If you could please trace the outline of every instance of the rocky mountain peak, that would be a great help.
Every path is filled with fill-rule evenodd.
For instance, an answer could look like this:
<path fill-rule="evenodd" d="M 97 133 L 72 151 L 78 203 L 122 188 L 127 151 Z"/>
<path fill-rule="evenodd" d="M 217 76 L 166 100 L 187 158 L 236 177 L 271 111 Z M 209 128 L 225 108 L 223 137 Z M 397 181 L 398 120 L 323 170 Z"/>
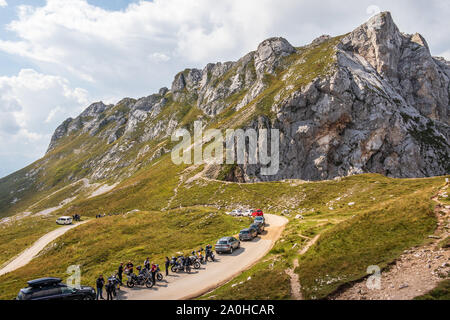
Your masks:
<path fill-rule="evenodd" d="M 376 70 L 380 74 L 391 78 L 397 76 L 397 67 L 401 56 L 402 36 L 398 28 L 394 22 L 389 12 L 384 12 L 375 16 L 352 32 L 342 40 L 343 49 L 353 51 L 366 59 Z"/>
<path fill-rule="evenodd" d="M 88 117 L 95 116 L 104 112 L 109 106 L 106 105 L 101 101 L 92 104 L 82 112 L 80 116 L 83 117 Z"/>
<path fill-rule="evenodd" d="M 285 39 L 281 37 L 274 37 L 268 39 L 264 41 L 259 45 L 255 55 L 255 66 L 257 74 L 260 75 L 266 72 L 273 73 L 274 69 L 276 68 L 277 62 L 281 57 L 287 56 L 291 54 L 296 52 L 296 49 Z"/>

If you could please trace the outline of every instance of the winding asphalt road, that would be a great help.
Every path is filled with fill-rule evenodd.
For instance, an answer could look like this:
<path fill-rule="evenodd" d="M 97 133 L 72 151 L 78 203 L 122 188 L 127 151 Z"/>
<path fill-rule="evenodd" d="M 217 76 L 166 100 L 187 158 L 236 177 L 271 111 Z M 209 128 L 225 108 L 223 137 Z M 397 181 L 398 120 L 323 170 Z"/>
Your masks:
<path fill-rule="evenodd" d="M 13 271 L 22 267 L 26 265 L 46 247 L 50 243 L 63 235 L 70 230 L 88 222 L 89 221 L 84 221 L 77 224 L 65 226 L 61 227 L 50 232 L 45 235 L 38 240 L 30 247 L 25 250 L 18 256 L 11 261 L 4 267 L 0 271 L 0 276 Z"/>
<path fill-rule="evenodd" d="M 229 281 L 256 263 L 268 253 L 281 235 L 288 221 L 285 217 L 267 214 L 265 216 L 267 224 L 265 233 L 251 242 L 241 242 L 241 249 L 237 250 L 232 254 L 216 255 L 217 262 L 210 262 L 206 265 L 202 265 L 201 270 L 193 270 L 190 274 L 178 273 L 180 274 L 171 274 L 161 282 L 158 282 L 152 289 L 142 288 L 122 288 L 119 298 L 121 300 L 183 300 L 195 298 L 216 288 Z"/>

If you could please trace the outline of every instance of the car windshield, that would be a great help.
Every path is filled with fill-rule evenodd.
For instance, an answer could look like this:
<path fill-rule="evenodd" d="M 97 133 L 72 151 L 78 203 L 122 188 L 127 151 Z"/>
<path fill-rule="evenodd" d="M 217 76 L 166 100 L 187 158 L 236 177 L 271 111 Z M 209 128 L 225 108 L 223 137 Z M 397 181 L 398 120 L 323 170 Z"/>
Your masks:
<path fill-rule="evenodd" d="M 247 234 L 250 232 L 248 230 L 245 230 L 241 231 L 241 234 Z"/>

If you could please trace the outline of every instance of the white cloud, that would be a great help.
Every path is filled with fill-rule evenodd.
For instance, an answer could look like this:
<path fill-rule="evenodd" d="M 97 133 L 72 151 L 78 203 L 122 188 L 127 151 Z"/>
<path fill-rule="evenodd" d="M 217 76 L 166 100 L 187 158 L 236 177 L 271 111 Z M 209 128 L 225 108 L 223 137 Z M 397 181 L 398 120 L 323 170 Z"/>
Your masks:
<path fill-rule="evenodd" d="M 6 0 L 0 0 L 0 7 L 4 7 L 8 6 L 8 2 L 7 4 Z"/>
<path fill-rule="evenodd" d="M 235 60 L 255 48 L 266 37 L 282 35 L 295 45 L 303 45 L 322 34 L 341 34 L 349 31 L 380 10 L 390 10 L 406 32 L 425 32 L 432 49 L 436 47 L 436 52 L 448 51 L 450 40 L 446 32 L 450 26 L 447 17 L 450 12 L 450 5 L 437 0 L 427 2 L 402 0 L 396 1 L 349 0 L 344 3 L 332 0 L 317 1 L 295 0 L 227 0 L 221 1 L 199 0 L 165 0 L 143 1 L 131 4 L 123 11 L 108 11 L 90 4 L 85 0 L 48 0 L 44 7 L 19 6 L 17 19 L 8 25 L 8 29 L 17 35 L 17 40 L 0 40 L 0 50 L 23 57 L 35 63 L 46 72 L 85 81 L 95 88 L 97 95 L 110 96 L 113 92 L 118 100 L 122 96 L 139 96 L 148 95 L 164 85 L 170 85 L 173 75 L 187 67 L 202 67 L 209 62 Z M 444 46 L 440 48 L 433 39 Z"/>
<path fill-rule="evenodd" d="M 23 157 L 30 157 L 36 159 L 42 155 L 48 145 L 51 134 L 57 125 L 65 119 L 68 114 L 78 113 L 89 101 L 87 92 L 79 88 L 71 88 L 69 83 L 66 79 L 56 76 L 42 74 L 30 69 L 23 69 L 17 75 L 9 77 L 0 77 L 0 148 L 3 152 L 8 151 L 15 154 L 19 154 Z"/>

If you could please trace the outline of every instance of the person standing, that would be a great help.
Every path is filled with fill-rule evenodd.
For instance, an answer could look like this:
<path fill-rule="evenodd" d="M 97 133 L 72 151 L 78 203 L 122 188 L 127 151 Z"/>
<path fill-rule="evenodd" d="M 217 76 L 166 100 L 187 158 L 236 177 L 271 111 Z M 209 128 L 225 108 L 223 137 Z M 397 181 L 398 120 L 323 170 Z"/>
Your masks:
<path fill-rule="evenodd" d="M 170 260 L 167 256 L 165 259 L 165 260 L 166 278 L 169 274 Z"/>
<path fill-rule="evenodd" d="M 150 271 L 150 261 L 148 256 L 144 262 L 144 268 L 145 268 Z"/>
<path fill-rule="evenodd" d="M 97 280 L 96 279 L 96 283 L 97 293 L 96 298 L 98 301 L 100 297 L 101 300 L 105 300 L 104 299 L 102 295 L 103 287 L 105 282 L 104 279 L 102 275 L 101 274 Z"/>
<path fill-rule="evenodd" d="M 107 295 L 107 300 L 113 300 L 114 285 L 113 284 L 110 279 L 109 281 L 108 279 L 108 282 L 105 289 L 106 289 Z"/>
<path fill-rule="evenodd" d="M 156 284 L 156 280 L 157 266 L 154 264 L 152 264 L 151 267 L 151 273 L 153 284 Z"/>
<path fill-rule="evenodd" d="M 134 266 L 132 262 L 130 261 L 129 261 L 126 266 L 126 270 L 128 275 L 132 274 L 133 272 L 133 268 Z"/>
<path fill-rule="evenodd" d="M 122 279 L 123 279 L 122 277 L 124 269 L 123 264 L 124 263 L 120 263 L 118 270 L 118 278 L 120 282 L 121 285 L 123 285 Z"/>

